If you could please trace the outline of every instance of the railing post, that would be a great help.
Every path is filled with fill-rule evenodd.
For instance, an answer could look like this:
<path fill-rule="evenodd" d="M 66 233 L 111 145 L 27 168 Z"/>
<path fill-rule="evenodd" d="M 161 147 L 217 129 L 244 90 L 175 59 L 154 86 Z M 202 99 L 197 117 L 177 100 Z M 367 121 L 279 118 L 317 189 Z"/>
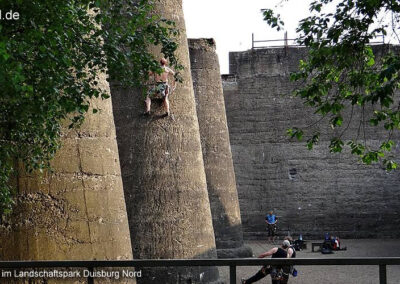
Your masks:
<path fill-rule="evenodd" d="M 236 265 L 230 265 L 230 284 L 236 284 Z"/>
<path fill-rule="evenodd" d="M 93 267 L 88 267 L 89 274 L 88 278 L 88 282 L 86 283 L 90 284 L 94 284 L 94 280 L 92 276 L 93 274 Z"/>
<path fill-rule="evenodd" d="M 287 31 L 285 31 L 284 36 L 284 46 L 287 47 L 288 45 L 288 35 Z"/>
<path fill-rule="evenodd" d="M 386 266 L 387 265 L 380 264 L 379 267 L 379 283 L 382 284 L 387 284 Z"/>

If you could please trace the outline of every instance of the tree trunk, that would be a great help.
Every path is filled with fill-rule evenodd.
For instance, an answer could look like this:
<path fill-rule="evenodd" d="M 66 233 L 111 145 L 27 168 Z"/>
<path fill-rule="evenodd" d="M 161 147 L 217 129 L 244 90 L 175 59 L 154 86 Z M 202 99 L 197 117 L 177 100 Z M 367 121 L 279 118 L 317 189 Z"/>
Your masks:
<path fill-rule="evenodd" d="M 211 207 L 218 257 L 222 258 L 233 257 L 248 257 L 252 255 L 251 249 L 243 246 L 243 236 L 239 204 L 228 131 L 218 57 L 215 50 L 215 43 L 213 39 L 189 39 L 189 48 L 192 74 L 200 132 L 204 163 L 207 182 L 207 186 Z"/>

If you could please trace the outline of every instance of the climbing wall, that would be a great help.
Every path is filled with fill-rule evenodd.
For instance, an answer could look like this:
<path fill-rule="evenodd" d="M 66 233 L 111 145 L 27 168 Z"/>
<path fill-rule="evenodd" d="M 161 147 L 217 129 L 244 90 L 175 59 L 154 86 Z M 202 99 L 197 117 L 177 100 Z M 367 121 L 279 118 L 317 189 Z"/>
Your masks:
<path fill-rule="evenodd" d="M 132 243 L 134 258 L 164 259 L 169 258 L 216 258 L 216 249 L 201 148 L 199 130 L 190 71 L 190 65 L 181 0 L 156 1 L 156 12 L 174 21 L 180 30 L 179 45 L 177 56 L 185 68 L 182 72 L 183 83 L 178 84 L 175 92 L 170 95 L 171 117 L 163 117 L 160 104 L 154 103 L 152 107 L 152 113 L 149 117 L 140 115 L 144 112 L 144 99 L 141 93 L 134 90 L 123 89 L 116 84 L 112 86 L 112 97 L 117 129 L 117 136 Z M 218 279 L 218 271 L 214 268 L 157 269 L 153 268 L 143 271 L 142 283 L 187 283 L 187 281 L 212 281 Z M 156 58 L 161 56 L 155 51 Z"/>

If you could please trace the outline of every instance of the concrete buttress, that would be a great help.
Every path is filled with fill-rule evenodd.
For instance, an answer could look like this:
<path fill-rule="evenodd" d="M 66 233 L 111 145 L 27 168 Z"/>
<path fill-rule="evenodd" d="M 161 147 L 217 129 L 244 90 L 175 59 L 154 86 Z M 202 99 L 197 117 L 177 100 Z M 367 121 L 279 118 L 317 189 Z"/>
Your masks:
<path fill-rule="evenodd" d="M 42 174 L 29 174 L 22 171 L 17 179 L 17 197 L 13 215 L 0 225 L 0 260 L 119 260 L 132 259 L 132 253 L 126 208 L 123 189 L 111 100 L 92 99 L 90 105 L 100 110 L 95 115 L 90 108 L 84 122 L 79 129 L 70 129 L 64 127 L 62 135 L 62 146 L 51 163 L 53 170 Z M 99 78 L 99 87 L 110 92 L 105 73 L 100 73 Z M 48 279 L 46 283 L 70 283 L 78 279 Z M 133 280 L 120 279 L 118 283 L 137 283 Z M 94 283 L 108 283 L 108 279 L 102 278 Z M 7 283 L 11 283 L 11 279 L 2 279 Z M 42 279 L 32 280 L 41 283 Z"/>
<path fill-rule="evenodd" d="M 163 111 L 156 103 L 152 103 L 152 115 L 142 116 L 144 109 L 144 97 L 140 92 L 121 88 L 116 84 L 111 86 L 117 130 L 117 137 L 131 236 L 134 258 L 147 259 L 216 258 L 216 248 L 202 155 L 198 123 L 190 69 L 189 55 L 181 0 L 156 1 L 156 12 L 165 18 L 173 20 L 180 30 L 179 45 L 176 55 L 185 68 L 182 72 L 183 83 L 177 83 L 176 90 L 170 95 L 171 117 L 162 117 Z M 181 269 L 171 268 L 143 269 L 142 278 L 138 279 L 139 283 L 195 283 L 209 283 L 218 279 L 218 270 L 214 268 L 187 268 Z M 160 56 L 159 52 L 153 51 L 156 57 Z"/>
<path fill-rule="evenodd" d="M 196 102 L 197 113 L 199 122 L 201 142 L 207 182 L 207 186 L 211 207 L 218 257 L 222 258 L 231 257 L 248 257 L 252 255 L 251 249 L 243 246 L 243 235 L 235 176 L 232 159 L 222 86 L 219 66 L 215 43 L 213 39 L 188 39 L 193 84 Z"/>

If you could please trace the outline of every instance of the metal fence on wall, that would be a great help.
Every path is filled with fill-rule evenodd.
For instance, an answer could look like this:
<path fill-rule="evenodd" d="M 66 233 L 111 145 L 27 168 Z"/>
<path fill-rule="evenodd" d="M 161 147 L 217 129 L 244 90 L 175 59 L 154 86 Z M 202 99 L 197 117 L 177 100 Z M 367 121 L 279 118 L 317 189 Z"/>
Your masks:
<path fill-rule="evenodd" d="M 284 38 L 282 39 L 260 40 L 256 40 L 253 32 L 252 35 L 252 49 L 273 48 L 281 47 L 298 46 L 302 46 L 300 45 L 299 45 L 296 38 L 290 39 L 288 38 L 288 34 L 286 31 L 284 34 Z M 372 45 L 379 44 L 385 44 L 385 37 L 384 35 L 380 35 L 375 38 L 376 39 L 368 44 Z"/>

